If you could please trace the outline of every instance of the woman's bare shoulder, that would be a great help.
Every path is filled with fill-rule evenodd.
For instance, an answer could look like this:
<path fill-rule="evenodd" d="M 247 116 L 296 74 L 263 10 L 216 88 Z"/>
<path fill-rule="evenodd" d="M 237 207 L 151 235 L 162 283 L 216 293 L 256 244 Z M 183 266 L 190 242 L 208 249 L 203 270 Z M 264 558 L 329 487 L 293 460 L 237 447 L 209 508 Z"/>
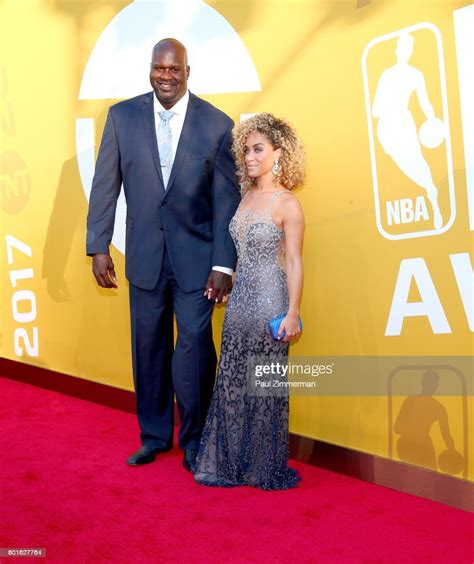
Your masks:
<path fill-rule="evenodd" d="M 290 210 L 302 210 L 301 204 L 297 196 L 291 191 L 285 190 L 277 200 L 277 204 L 279 208 L 284 209 L 288 208 Z"/>

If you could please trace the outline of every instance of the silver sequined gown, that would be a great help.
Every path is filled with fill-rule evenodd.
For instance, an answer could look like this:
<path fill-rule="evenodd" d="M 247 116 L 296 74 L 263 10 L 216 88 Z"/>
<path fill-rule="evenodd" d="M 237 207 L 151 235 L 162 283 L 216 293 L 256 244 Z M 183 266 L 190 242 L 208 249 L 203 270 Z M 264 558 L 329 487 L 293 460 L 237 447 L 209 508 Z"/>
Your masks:
<path fill-rule="evenodd" d="M 283 232 L 272 220 L 271 210 L 274 200 L 286 191 L 272 193 L 266 212 L 245 211 L 239 208 L 230 223 L 229 229 L 236 246 L 238 258 L 237 277 L 228 303 L 223 326 L 221 353 L 216 383 L 201 441 L 195 473 L 195 480 L 206 485 L 221 486 L 247 485 L 269 490 L 294 488 L 300 479 L 296 471 L 288 467 L 288 393 L 278 395 L 266 394 L 259 397 L 248 393 L 249 373 L 247 359 L 253 355 L 267 360 L 287 358 L 288 344 L 273 340 L 267 326 L 268 320 L 288 310 L 288 296 L 284 262 L 284 245 Z"/>

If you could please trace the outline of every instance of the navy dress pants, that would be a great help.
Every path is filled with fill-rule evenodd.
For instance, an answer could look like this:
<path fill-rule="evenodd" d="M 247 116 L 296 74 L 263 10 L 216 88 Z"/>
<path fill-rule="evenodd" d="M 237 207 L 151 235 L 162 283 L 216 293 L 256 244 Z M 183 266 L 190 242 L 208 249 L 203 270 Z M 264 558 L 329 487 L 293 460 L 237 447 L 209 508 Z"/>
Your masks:
<path fill-rule="evenodd" d="M 182 450 L 198 449 L 213 389 L 216 369 L 216 354 L 213 341 L 211 319 L 214 303 L 203 296 L 204 288 L 184 294 L 176 282 L 168 255 L 165 249 L 161 272 L 156 287 L 151 290 L 145 290 L 130 284 L 130 301 L 133 369 L 141 444 L 159 448 L 171 448 L 173 444 L 174 412 L 174 395 L 175 393 L 181 421 L 178 444 Z M 173 313 L 175 315 L 178 333 L 175 346 L 174 335 Z"/>

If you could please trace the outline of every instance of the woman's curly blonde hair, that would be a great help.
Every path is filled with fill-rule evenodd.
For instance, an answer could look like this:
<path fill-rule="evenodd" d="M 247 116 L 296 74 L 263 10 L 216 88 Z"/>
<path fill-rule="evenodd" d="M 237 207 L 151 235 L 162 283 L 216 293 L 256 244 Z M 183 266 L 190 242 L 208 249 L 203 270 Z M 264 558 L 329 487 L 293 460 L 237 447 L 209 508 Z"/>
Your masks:
<path fill-rule="evenodd" d="M 234 127 L 233 132 L 233 142 L 232 149 L 236 159 L 237 173 L 244 193 L 251 189 L 255 186 L 255 179 L 248 177 L 245 161 L 246 142 L 249 135 L 254 132 L 259 132 L 269 141 L 274 149 L 282 148 L 281 155 L 279 159 L 279 169 L 275 177 L 276 181 L 289 190 L 293 190 L 302 185 L 304 181 L 304 150 L 293 126 L 286 121 L 267 113 L 261 113 L 247 119 Z"/>

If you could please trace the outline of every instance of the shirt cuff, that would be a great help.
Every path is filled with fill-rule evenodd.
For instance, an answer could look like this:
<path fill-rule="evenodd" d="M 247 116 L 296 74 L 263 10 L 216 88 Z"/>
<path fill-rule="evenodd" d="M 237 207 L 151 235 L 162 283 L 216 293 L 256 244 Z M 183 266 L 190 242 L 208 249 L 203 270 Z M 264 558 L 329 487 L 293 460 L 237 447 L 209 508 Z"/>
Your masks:
<path fill-rule="evenodd" d="M 217 266 L 213 266 L 212 269 L 213 270 L 221 272 L 230 275 L 231 277 L 233 273 L 233 269 L 227 267 Z"/>

